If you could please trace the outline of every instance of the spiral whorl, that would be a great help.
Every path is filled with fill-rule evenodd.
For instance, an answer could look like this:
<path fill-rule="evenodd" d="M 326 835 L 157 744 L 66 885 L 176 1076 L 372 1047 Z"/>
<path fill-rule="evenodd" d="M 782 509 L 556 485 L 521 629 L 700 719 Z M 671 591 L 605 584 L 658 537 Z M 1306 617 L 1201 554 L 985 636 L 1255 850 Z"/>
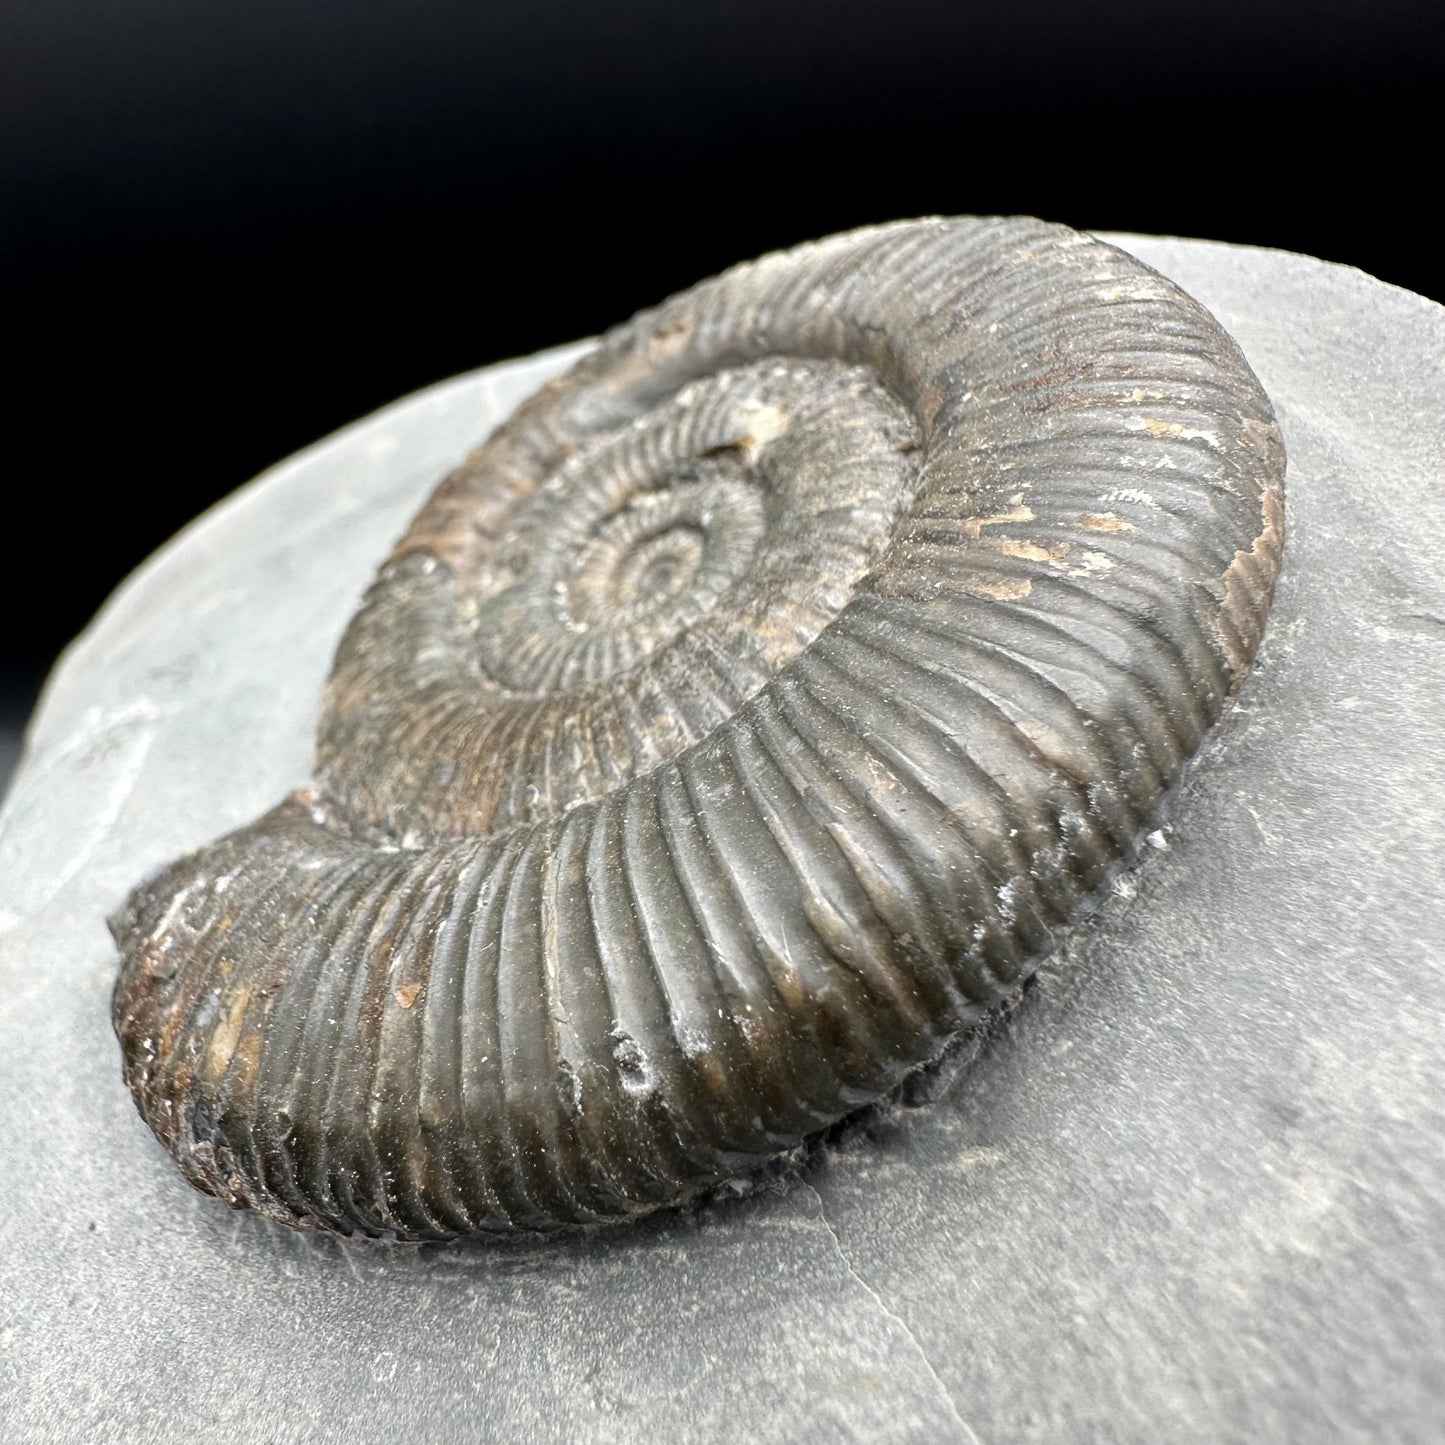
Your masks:
<path fill-rule="evenodd" d="M 524 405 L 435 492 L 387 562 L 342 639 L 323 704 L 316 785 L 141 886 L 112 924 L 124 955 L 113 1014 L 140 1111 L 196 1185 L 286 1221 L 422 1238 L 613 1219 L 677 1200 L 766 1160 L 890 1088 L 1029 973 L 1134 847 L 1254 657 L 1279 564 L 1283 454 L 1268 402 L 1232 341 L 1198 304 L 1116 248 L 1036 220 L 909 222 L 832 238 L 736 268 L 637 317 Z"/>

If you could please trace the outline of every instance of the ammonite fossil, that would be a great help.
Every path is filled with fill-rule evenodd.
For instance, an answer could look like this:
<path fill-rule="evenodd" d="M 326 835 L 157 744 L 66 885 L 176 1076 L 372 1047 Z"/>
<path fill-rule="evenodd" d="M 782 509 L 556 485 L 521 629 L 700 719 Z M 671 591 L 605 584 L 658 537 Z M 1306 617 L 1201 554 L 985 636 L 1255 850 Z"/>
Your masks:
<path fill-rule="evenodd" d="M 437 489 L 387 561 L 343 637 L 324 699 L 315 784 L 141 886 L 112 924 L 124 957 L 113 1006 L 128 1081 L 144 1117 L 195 1185 L 276 1219 L 419 1238 L 621 1219 L 739 1176 L 890 1090 L 1026 977 L 1125 863 L 1252 660 L 1273 589 L 1281 542 L 1283 451 L 1267 399 L 1231 339 L 1200 306 L 1138 261 L 1090 237 L 1029 219 L 901 223 L 832 238 L 741 266 L 638 316 L 527 403 Z"/>

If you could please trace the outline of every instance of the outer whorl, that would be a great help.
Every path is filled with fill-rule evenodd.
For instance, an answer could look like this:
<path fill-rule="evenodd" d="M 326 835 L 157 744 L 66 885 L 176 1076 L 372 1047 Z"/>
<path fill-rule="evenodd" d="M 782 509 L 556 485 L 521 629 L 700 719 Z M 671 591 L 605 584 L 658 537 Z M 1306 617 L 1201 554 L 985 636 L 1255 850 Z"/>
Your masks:
<path fill-rule="evenodd" d="M 430 499 L 381 571 L 341 642 L 323 705 L 316 784 L 141 886 L 112 924 L 124 957 L 113 1006 L 128 1081 L 143 1115 L 195 1185 L 285 1221 L 419 1238 L 614 1219 L 671 1202 L 757 1165 L 891 1088 L 1030 972 L 1124 862 L 1252 661 L 1272 592 L 1281 544 L 1283 451 L 1267 399 L 1230 338 L 1200 306 L 1137 261 L 1087 236 L 1027 219 L 903 223 L 833 238 L 739 267 L 637 317 L 519 409 Z"/>

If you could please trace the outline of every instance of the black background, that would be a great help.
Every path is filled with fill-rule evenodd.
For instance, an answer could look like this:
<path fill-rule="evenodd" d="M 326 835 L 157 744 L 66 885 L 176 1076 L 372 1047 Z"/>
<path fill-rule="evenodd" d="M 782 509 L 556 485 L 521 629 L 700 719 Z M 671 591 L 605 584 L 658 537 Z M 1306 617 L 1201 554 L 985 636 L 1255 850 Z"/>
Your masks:
<path fill-rule="evenodd" d="M 0 0 L 0 303 L 14 376 L 7 386 L 6 563 L 0 570 L 0 728 L 22 716 L 49 660 L 131 568 L 184 522 L 270 462 L 400 394 L 466 368 L 591 333 L 739 258 L 860 223 L 929 212 L 1029 212 L 1085 228 L 1177 233 L 1295 249 L 1350 264 L 1438 299 L 1445 296 L 1445 258 L 1426 220 L 1440 200 L 1445 14 L 1437 0 L 1293 0 L 992 4 L 617 0 L 613 3 L 361 0 Z"/>

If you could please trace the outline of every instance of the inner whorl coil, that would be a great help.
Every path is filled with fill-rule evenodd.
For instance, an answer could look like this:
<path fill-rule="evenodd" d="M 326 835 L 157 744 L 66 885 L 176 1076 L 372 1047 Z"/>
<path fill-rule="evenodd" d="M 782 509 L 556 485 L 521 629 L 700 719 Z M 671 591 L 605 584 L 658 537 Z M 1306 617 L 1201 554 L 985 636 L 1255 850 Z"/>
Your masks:
<path fill-rule="evenodd" d="M 113 1005 L 128 1081 L 144 1117 L 195 1185 L 284 1221 L 419 1238 L 615 1219 L 678 1200 L 767 1160 L 891 1088 L 1033 970 L 1153 824 L 1161 800 L 1244 676 L 1259 641 L 1282 545 L 1282 447 L 1267 399 L 1232 341 L 1201 307 L 1139 262 L 1093 238 L 1034 220 L 909 222 L 840 236 L 741 266 L 638 316 L 524 405 L 426 502 L 342 638 L 323 704 L 316 784 L 139 887 L 112 924 L 124 956 Z"/>

